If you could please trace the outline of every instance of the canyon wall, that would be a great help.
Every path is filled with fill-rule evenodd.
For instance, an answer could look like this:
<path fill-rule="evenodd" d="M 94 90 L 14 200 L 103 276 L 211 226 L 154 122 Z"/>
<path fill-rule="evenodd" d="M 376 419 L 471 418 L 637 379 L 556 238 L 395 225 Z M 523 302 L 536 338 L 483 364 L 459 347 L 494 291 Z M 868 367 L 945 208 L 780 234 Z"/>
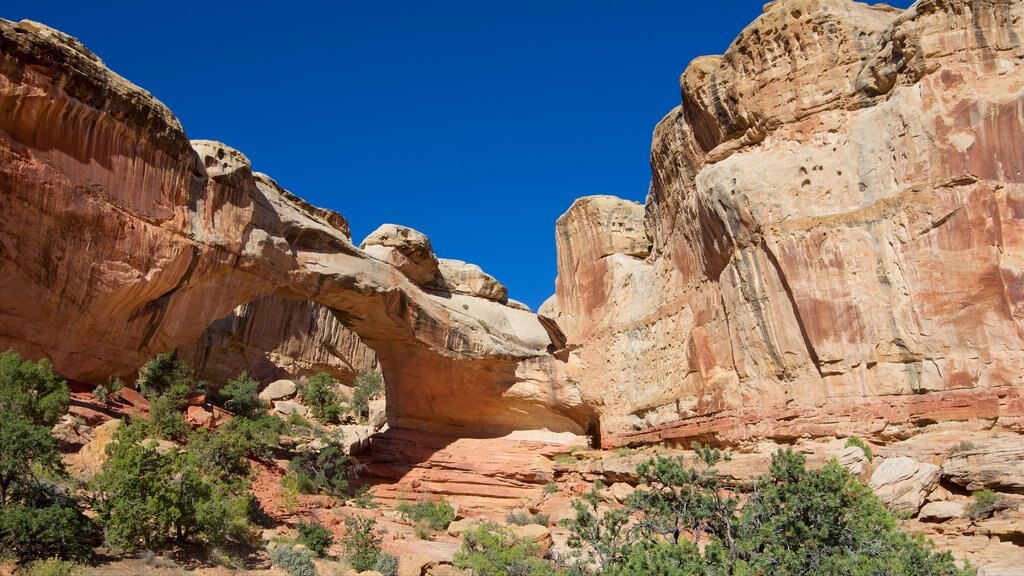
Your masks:
<path fill-rule="evenodd" d="M 365 252 L 352 244 L 347 223 L 339 214 L 311 206 L 254 170 L 243 154 L 215 141 L 189 141 L 178 120 L 153 96 L 110 71 L 76 39 L 37 23 L 0 21 L 0 322 L 0 349 L 12 347 L 31 359 L 49 357 L 60 374 L 89 383 L 133 372 L 156 353 L 197 345 L 192 355 L 214 365 L 222 362 L 195 343 L 215 321 L 248 325 L 247 342 L 275 350 L 308 348 L 309 338 L 344 343 L 354 333 L 367 349 L 352 347 L 331 359 L 370 366 L 374 353 L 387 383 L 389 420 L 393 426 L 458 430 L 465 434 L 492 434 L 534 428 L 581 433 L 592 417 L 547 350 L 551 341 L 533 313 L 511 306 L 483 272 L 461 263 L 445 265 L 452 278 L 411 279 L 386 251 Z M 262 320 L 246 315 L 285 300 L 297 301 L 292 310 L 324 320 L 314 331 L 290 340 L 285 325 L 252 339 Z M 423 252 L 408 252 L 403 258 L 422 258 Z M 401 252 L 405 243 L 387 247 Z"/>
<path fill-rule="evenodd" d="M 651 154 L 653 177 L 645 206 L 603 196 L 577 201 L 557 223 L 559 273 L 556 296 L 539 311 L 564 331 L 568 373 L 600 417 L 606 445 L 664 440 L 733 442 L 761 438 L 861 434 L 881 438 L 911 435 L 916 428 L 953 420 L 1021 430 L 1024 421 L 1024 3 L 1012 1 L 921 0 L 906 11 L 839 0 L 784 0 L 767 4 L 763 14 L 740 34 L 724 55 L 696 58 L 681 76 L 682 105 L 669 112 L 655 130 Z"/>

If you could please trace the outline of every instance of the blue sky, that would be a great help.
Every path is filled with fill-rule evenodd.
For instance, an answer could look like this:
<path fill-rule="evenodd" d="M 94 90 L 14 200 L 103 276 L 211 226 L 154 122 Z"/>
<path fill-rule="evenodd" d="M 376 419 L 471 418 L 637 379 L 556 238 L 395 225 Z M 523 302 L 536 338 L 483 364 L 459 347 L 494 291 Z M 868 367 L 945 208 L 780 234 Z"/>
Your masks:
<path fill-rule="evenodd" d="M 692 2 L 577 0 L 521 0 L 514 2 L 397 1 L 155 3 L 8 0 L 0 10 L 2 18 L 38 20 L 79 38 L 118 73 L 158 96 L 180 119 L 191 139 L 217 139 L 244 152 L 256 168 L 312 203 L 339 211 L 350 220 L 356 244 L 381 223 L 393 221 L 427 233 L 438 255 L 475 262 L 508 286 L 511 296 L 535 308 L 553 292 L 556 269 L 554 222 L 578 196 L 605 193 L 643 202 L 650 178 L 648 158 L 652 131 L 657 121 L 680 101 L 677 78 L 695 55 L 722 53 L 738 32 L 759 14 L 764 1 Z"/>

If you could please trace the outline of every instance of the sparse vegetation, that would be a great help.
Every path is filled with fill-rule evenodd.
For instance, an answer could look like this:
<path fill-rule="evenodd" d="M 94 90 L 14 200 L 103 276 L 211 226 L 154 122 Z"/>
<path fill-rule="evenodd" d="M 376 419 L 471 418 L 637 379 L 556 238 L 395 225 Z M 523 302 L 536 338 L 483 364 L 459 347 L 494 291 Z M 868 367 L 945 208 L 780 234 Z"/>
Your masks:
<path fill-rule="evenodd" d="M 845 447 L 849 447 L 853 446 L 861 449 L 869 463 L 873 461 L 873 453 L 870 446 L 857 436 L 851 436 L 846 440 Z"/>
<path fill-rule="evenodd" d="M 520 540 L 514 537 L 511 532 L 492 523 L 483 523 L 465 533 L 461 550 L 454 555 L 454 565 L 461 570 L 471 570 L 474 576 L 553 576 L 557 574 L 555 567 L 549 562 L 541 558 L 541 551 L 539 546 L 531 540 Z"/>
<path fill-rule="evenodd" d="M 378 553 L 377 559 L 372 569 L 384 576 L 397 576 L 399 561 L 398 557 L 385 552 Z"/>
<path fill-rule="evenodd" d="M 548 514 L 539 513 L 531 514 L 525 511 L 510 511 L 506 516 L 506 523 L 523 526 L 533 524 L 544 526 L 548 525 L 550 518 Z"/>
<path fill-rule="evenodd" d="M 352 411 L 356 418 L 361 421 L 366 419 L 369 415 L 369 400 L 384 390 L 383 381 L 380 375 L 374 372 L 361 371 L 356 379 L 352 399 Z"/>
<path fill-rule="evenodd" d="M 971 519 L 975 521 L 991 517 L 998 511 L 1010 507 L 1009 499 L 987 488 L 973 493 L 973 501 L 968 507 L 967 511 Z"/>
<path fill-rule="evenodd" d="M 322 372 L 307 379 L 300 387 L 299 393 L 304 403 L 309 406 L 315 418 L 319 421 L 325 423 L 337 422 L 343 410 L 338 402 L 337 393 L 338 382 L 326 372 Z"/>
<path fill-rule="evenodd" d="M 308 551 L 302 549 L 285 546 L 276 546 L 270 552 L 271 562 L 276 566 L 286 572 L 291 576 L 317 576 L 320 575 L 312 561 Z"/>
<path fill-rule="evenodd" d="M 89 570 L 84 566 L 76 562 L 54 558 L 50 558 L 43 560 L 38 560 L 30 563 L 23 568 L 19 573 L 23 576 L 85 576 L 89 574 Z"/>
<path fill-rule="evenodd" d="M 346 530 L 343 540 L 347 558 L 354 569 L 360 572 L 372 569 L 376 564 L 381 551 L 381 538 L 376 529 L 376 519 L 355 516 L 351 516 L 345 519 Z"/>
<path fill-rule="evenodd" d="M 348 478 L 354 477 L 356 469 L 356 464 L 337 444 L 330 444 L 318 451 L 308 450 L 301 452 L 290 461 L 288 467 L 290 472 L 295 475 L 299 491 L 305 493 L 312 493 L 321 492 L 337 497 L 342 498 L 346 496 L 348 487 Z"/>
<path fill-rule="evenodd" d="M 554 462 L 558 464 L 575 464 L 578 460 L 576 456 L 572 454 L 557 454 L 553 459 Z"/>
<path fill-rule="evenodd" d="M 819 470 L 806 470 L 804 456 L 788 450 L 773 455 L 769 474 L 755 481 L 741 513 L 735 488 L 723 485 L 713 467 L 728 455 L 707 447 L 695 446 L 698 458 L 692 467 L 681 458 L 658 457 L 641 463 L 636 470 L 643 486 L 630 496 L 625 509 L 600 510 L 600 496 L 595 489 L 575 504 L 576 517 L 565 524 L 572 530 L 569 542 L 575 554 L 561 560 L 562 567 L 574 573 L 616 576 L 647 574 L 825 574 L 958 575 L 970 573 L 957 567 L 948 553 L 935 553 L 921 538 L 912 538 L 901 532 L 895 519 L 869 490 L 833 460 Z"/>
<path fill-rule="evenodd" d="M 445 530 L 455 518 L 455 510 L 452 505 L 442 498 L 437 500 L 427 499 L 414 503 L 403 502 L 396 506 L 396 510 L 405 518 L 415 523 L 424 522 L 433 530 Z"/>
<path fill-rule="evenodd" d="M 125 386 L 120 378 L 112 378 L 94 387 L 93 394 L 97 401 L 105 405 L 109 403 L 112 395 L 121 390 Z"/>
<path fill-rule="evenodd" d="M 972 442 L 966 440 L 962 440 L 957 444 L 952 447 L 951 451 L 951 455 L 955 455 L 972 451 L 977 449 L 979 447 Z"/>
<path fill-rule="evenodd" d="M 558 485 L 554 482 L 548 482 L 544 487 L 544 492 L 547 494 L 553 494 L 558 492 Z"/>
<path fill-rule="evenodd" d="M 259 389 L 259 383 L 244 372 L 228 382 L 215 396 L 214 400 L 237 416 L 253 419 L 265 415 L 267 407 L 263 400 L 258 397 Z"/>
<path fill-rule="evenodd" d="M 352 498 L 353 502 L 357 507 L 365 509 L 373 509 L 378 508 L 378 504 L 374 498 L 373 492 L 367 487 L 363 485 Z"/>
<path fill-rule="evenodd" d="M 334 539 L 330 531 L 325 527 L 318 523 L 308 523 L 300 521 L 297 526 L 298 536 L 298 540 L 317 556 L 322 557 L 326 556 L 329 548 L 333 545 Z"/>

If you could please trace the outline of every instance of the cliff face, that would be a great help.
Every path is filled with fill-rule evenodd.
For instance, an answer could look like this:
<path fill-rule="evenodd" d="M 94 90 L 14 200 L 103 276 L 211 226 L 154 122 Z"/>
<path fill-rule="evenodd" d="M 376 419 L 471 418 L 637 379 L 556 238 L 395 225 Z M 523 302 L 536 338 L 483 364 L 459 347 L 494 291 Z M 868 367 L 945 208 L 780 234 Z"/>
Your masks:
<path fill-rule="evenodd" d="M 905 12 L 839 0 L 772 2 L 722 55 L 695 59 L 680 78 L 683 102 L 656 127 L 651 156 L 653 178 L 639 234 L 640 209 L 602 198 L 578 201 L 558 222 L 559 273 L 556 298 L 540 312 L 556 319 L 567 337 L 569 374 L 601 414 L 605 443 L 694 438 L 733 440 L 839 434 L 898 435 L 932 422 L 975 419 L 1020 430 L 1024 411 L 1024 288 L 1024 4 L 1007 0 L 981 2 L 922 0 Z M 645 257 L 642 238 L 649 239 L 651 255 Z"/>
<path fill-rule="evenodd" d="M 375 353 L 387 383 L 391 424 L 426 428 L 452 426 L 474 433 L 539 427 L 581 433 L 589 420 L 578 393 L 556 373 L 561 369 L 546 352 L 550 341 L 534 314 L 477 295 L 424 289 L 391 264 L 368 255 L 351 244 L 347 222 L 337 213 L 312 207 L 253 169 L 242 154 L 214 141 L 189 141 L 176 118 L 149 94 L 111 72 L 76 40 L 39 24 L 0 21 L 0 315 L 0 349 L 12 347 L 31 358 L 49 357 L 60 374 L 87 382 L 132 373 L 152 355 L 196 342 L 212 322 L 236 323 L 244 357 L 247 346 L 266 347 L 265 353 L 307 348 L 311 339 L 345 347 L 350 331 Z M 281 324 L 261 335 L 259 312 L 272 304 L 285 316 L 324 319 L 314 330 L 293 338 Z M 323 361 L 373 364 L 370 351 L 353 346 Z M 211 367 L 230 364 L 223 351 L 210 355 L 200 343 L 191 353 Z M 297 300 L 289 311 L 280 301 Z M 306 360 L 316 365 L 316 352 Z"/>

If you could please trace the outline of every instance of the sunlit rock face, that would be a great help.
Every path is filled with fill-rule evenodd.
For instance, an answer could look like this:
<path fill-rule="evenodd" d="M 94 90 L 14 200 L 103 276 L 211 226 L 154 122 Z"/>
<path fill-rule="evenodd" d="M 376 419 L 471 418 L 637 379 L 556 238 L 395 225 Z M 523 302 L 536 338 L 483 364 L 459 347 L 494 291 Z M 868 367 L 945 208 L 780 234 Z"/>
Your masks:
<path fill-rule="evenodd" d="M 89 382 L 132 373 L 157 352 L 179 349 L 222 378 L 244 362 L 210 341 L 209 325 L 220 319 L 222 343 L 235 339 L 240 357 L 303 370 L 349 362 L 353 371 L 378 361 L 387 384 L 391 425 L 457 429 L 469 434 L 491 434 L 524 429 L 582 432 L 591 418 L 575 388 L 561 374 L 563 367 L 547 353 L 551 341 L 533 313 L 505 306 L 495 286 L 470 287 L 469 294 L 447 292 L 435 286 L 427 293 L 396 266 L 367 255 L 352 244 L 347 222 L 339 214 L 309 205 L 253 169 L 244 154 L 214 141 L 189 141 L 176 118 L 151 95 L 110 71 L 76 40 L 40 24 L 0 21 L 0 320 L 0 349 L 12 347 L 31 358 L 49 357 L 62 375 Z M 288 326 L 297 318 L 318 319 L 317 326 L 297 336 Z M 349 346 L 351 333 L 363 343 L 335 353 L 326 348 Z M 280 319 L 272 327 L 261 313 Z M 291 364 L 272 357 L 282 352 Z"/>
<path fill-rule="evenodd" d="M 906 12 L 840 0 L 784 0 L 767 4 L 764 14 L 742 32 L 724 55 L 695 59 L 680 78 L 683 102 L 655 128 L 651 157 L 653 175 L 640 234 L 635 215 L 618 214 L 607 197 L 579 200 L 558 222 L 559 272 L 556 298 L 541 308 L 541 315 L 556 318 L 567 339 L 569 377 L 578 383 L 585 401 L 600 411 L 605 443 L 651 440 L 783 438 L 830 434 L 907 434 L 906 429 L 936 421 L 976 419 L 1020 429 L 1024 412 L 1024 325 L 1024 3 L 921 0 Z"/>

